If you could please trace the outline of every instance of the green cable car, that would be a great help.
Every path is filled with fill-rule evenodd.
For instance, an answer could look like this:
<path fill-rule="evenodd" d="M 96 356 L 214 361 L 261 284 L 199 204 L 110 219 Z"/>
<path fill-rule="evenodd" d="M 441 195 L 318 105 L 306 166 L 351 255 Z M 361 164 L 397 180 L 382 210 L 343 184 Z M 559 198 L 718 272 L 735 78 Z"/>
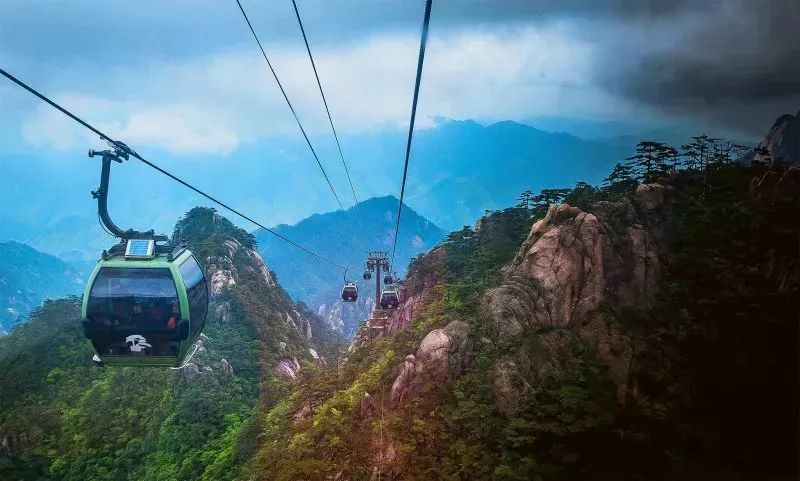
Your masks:
<path fill-rule="evenodd" d="M 103 166 L 100 189 L 92 194 L 98 199 L 99 218 L 110 233 L 122 240 L 102 254 L 102 258 L 94 269 L 85 290 L 82 305 L 82 323 L 85 335 L 92 343 L 97 354 L 94 359 L 96 363 L 106 365 L 178 367 L 194 352 L 207 315 L 209 297 L 207 284 L 201 267 L 191 252 L 182 245 L 175 247 L 169 244 L 166 236 L 156 235 L 152 231 L 142 232 L 120 229 L 109 218 L 107 210 L 107 196 L 111 160 L 119 162 L 127 158 L 127 152 L 113 144 L 114 151 L 89 152 L 89 156 L 103 155 Z"/>
<path fill-rule="evenodd" d="M 208 306 L 208 288 L 201 268 L 191 252 L 181 246 L 166 253 L 156 252 L 154 240 L 130 239 L 125 243 L 113 247 L 96 266 L 87 285 L 82 304 L 82 321 L 86 337 L 90 339 L 101 362 L 108 365 L 179 366 L 199 336 L 204 324 Z M 152 252 L 150 256 L 131 256 L 130 252 L 138 248 Z"/>

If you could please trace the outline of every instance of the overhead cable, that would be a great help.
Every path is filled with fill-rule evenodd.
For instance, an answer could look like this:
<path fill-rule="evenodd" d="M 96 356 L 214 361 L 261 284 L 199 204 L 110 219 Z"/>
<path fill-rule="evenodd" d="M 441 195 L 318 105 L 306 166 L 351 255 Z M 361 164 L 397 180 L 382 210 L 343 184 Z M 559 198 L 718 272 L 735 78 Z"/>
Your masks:
<path fill-rule="evenodd" d="M 150 167 L 236 215 L 250 222 L 291 245 L 320 260 L 346 271 L 345 267 L 295 242 L 283 235 L 255 220 L 251 217 L 178 177 L 172 173 L 147 160 L 122 142 L 118 142 L 80 118 L 0 67 L 0 73 L 16 84 L 97 135 L 103 140 L 109 142 Z"/>

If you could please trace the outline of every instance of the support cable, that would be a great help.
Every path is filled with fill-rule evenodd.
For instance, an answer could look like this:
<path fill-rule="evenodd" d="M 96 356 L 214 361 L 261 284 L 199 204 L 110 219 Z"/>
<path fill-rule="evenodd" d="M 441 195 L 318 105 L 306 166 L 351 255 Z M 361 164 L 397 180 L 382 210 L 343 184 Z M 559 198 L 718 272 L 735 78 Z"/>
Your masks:
<path fill-rule="evenodd" d="M 132 149 L 123 143 L 116 141 L 31 87 L 0 67 L 0 73 L 13 82 L 100 137 L 103 140 L 109 142 L 155 170 L 238 216 L 263 229 L 273 235 L 312 256 L 335 267 L 345 270 L 345 267 L 295 242 L 274 230 L 267 227 L 245 214 L 178 177 L 174 174 L 145 159 Z"/>
<path fill-rule="evenodd" d="M 344 169 L 346 173 L 355 203 L 358 204 L 358 201 L 350 174 L 346 163 L 343 154 L 339 139 L 338 137 L 321 83 L 315 63 L 298 9 L 297 5 L 295 0 L 292 0 L 293 5 L 296 16 L 305 44 L 307 51 L 314 73 L 320 94 L 322 98 L 329 121 L 336 143 Z"/>
<path fill-rule="evenodd" d="M 265 51 L 240 1 L 241 0 L 235 0 L 268 66 L 296 122 L 326 181 L 338 204 L 340 209 L 344 210 L 343 206 L 318 156 L 310 141 L 310 140 L 296 112 Z"/>
<path fill-rule="evenodd" d="M 393 242 L 392 257 L 392 265 L 394 265 L 394 261 L 400 225 L 407 174 L 417 107 L 424 59 L 429 27 L 430 17 L 432 4 L 432 0 L 426 0 L 424 18 L 422 28 L 418 60 L 415 85 L 413 97 L 410 121 L 405 156 L 405 160 L 402 180 L 400 198 L 396 222 L 396 228 Z"/>

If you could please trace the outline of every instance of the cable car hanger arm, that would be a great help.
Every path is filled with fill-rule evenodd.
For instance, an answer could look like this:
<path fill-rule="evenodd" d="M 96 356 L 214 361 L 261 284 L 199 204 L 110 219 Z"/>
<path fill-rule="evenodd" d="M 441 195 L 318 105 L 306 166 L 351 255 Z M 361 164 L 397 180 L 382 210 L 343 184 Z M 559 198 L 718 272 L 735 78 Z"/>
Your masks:
<path fill-rule="evenodd" d="M 148 231 L 137 231 L 132 229 L 124 230 L 117 226 L 109 216 L 107 202 L 110 180 L 110 169 L 112 161 L 119 163 L 129 158 L 127 151 L 122 149 L 116 142 L 109 142 L 113 150 L 96 151 L 91 148 L 88 153 L 89 157 L 102 156 L 101 185 L 96 191 L 92 191 L 92 195 L 98 202 L 98 213 L 100 220 L 103 225 L 111 234 L 124 240 L 135 238 L 150 239 L 159 242 L 165 242 L 169 240 L 166 235 L 156 235 L 152 229 Z"/>

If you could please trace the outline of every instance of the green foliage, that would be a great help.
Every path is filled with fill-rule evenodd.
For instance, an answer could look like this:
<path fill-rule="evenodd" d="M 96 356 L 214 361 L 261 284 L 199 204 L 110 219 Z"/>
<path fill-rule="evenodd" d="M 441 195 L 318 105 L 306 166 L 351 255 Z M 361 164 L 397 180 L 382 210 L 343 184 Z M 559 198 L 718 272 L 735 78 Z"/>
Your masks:
<path fill-rule="evenodd" d="M 261 271 L 252 268 L 252 259 L 245 249 L 229 249 L 225 242 L 235 238 L 244 247 L 254 247 L 252 236 L 209 209 L 192 209 L 176 228 L 176 237 L 188 236 L 189 246 L 203 265 L 210 258 L 227 257 L 238 274 L 236 287 L 214 298 L 204 332 L 208 336 L 203 351 L 197 353 L 192 361 L 213 368 L 213 373 L 202 372 L 190 379 L 181 372 L 164 369 L 96 368 L 89 361 L 93 352 L 79 325 L 80 307 L 76 298 L 47 302 L 32 314 L 29 322 L 0 339 L 0 438 L 9 438 L 11 458 L 0 460 L 0 479 L 120 480 L 127 479 L 180 480 L 239 480 L 248 472 L 255 448 L 256 420 L 254 416 L 259 400 L 267 407 L 286 392 L 272 391 L 261 397 L 261 388 L 274 382 L 271 372 L 282 340 L 287 342 L 289 355 L 308 356 L 308 341 L 284 316 L 297 310 L 303 317 L 314 319 L 304 305 L 294 303 L 278 285 L 268 285 Z M 224 323 L 214 320 L 216 309 L 224 304 L 230 311 L 229 321 Z M 224 358 L 234 368 L 234 377 L 219 372 L 219 361 Z M 324 340 L 326 332 L 321 328 L 314 332 Z"/>
<path fill-rule="evenodd" d="M 482 292 L 487 288 L 498 284 L 501 280 L 500 269 L 502 265 L 512 259 L 530 230 L 533 220 L 525 208 L 511 208 L 504 210 L 492 212 L 481 219 L 480 231 L 476 232 L 467 227 L 448 235 L 444 242 L 445 254 L 445 274 L 447 281 L 445 288 L 445 302 L 450 313 L 466 313 L 473 312 Z"/>
<path fill-rule="evenodd" d="M 194 248 L 197 248 L 198 240 L 203 240 L 206 247 L 213 247 L 217 250 L 226 248 L 220 239 L 234 239 L 247 249 L 255 249 L 255 236 L 241 228 L 235 226 L 231 221 L 217 213 L 216 208 L 196 207 L 186 213 L 184 217 L 176 224 L 172 238 L 176 242 L 195 242 Z"/>

